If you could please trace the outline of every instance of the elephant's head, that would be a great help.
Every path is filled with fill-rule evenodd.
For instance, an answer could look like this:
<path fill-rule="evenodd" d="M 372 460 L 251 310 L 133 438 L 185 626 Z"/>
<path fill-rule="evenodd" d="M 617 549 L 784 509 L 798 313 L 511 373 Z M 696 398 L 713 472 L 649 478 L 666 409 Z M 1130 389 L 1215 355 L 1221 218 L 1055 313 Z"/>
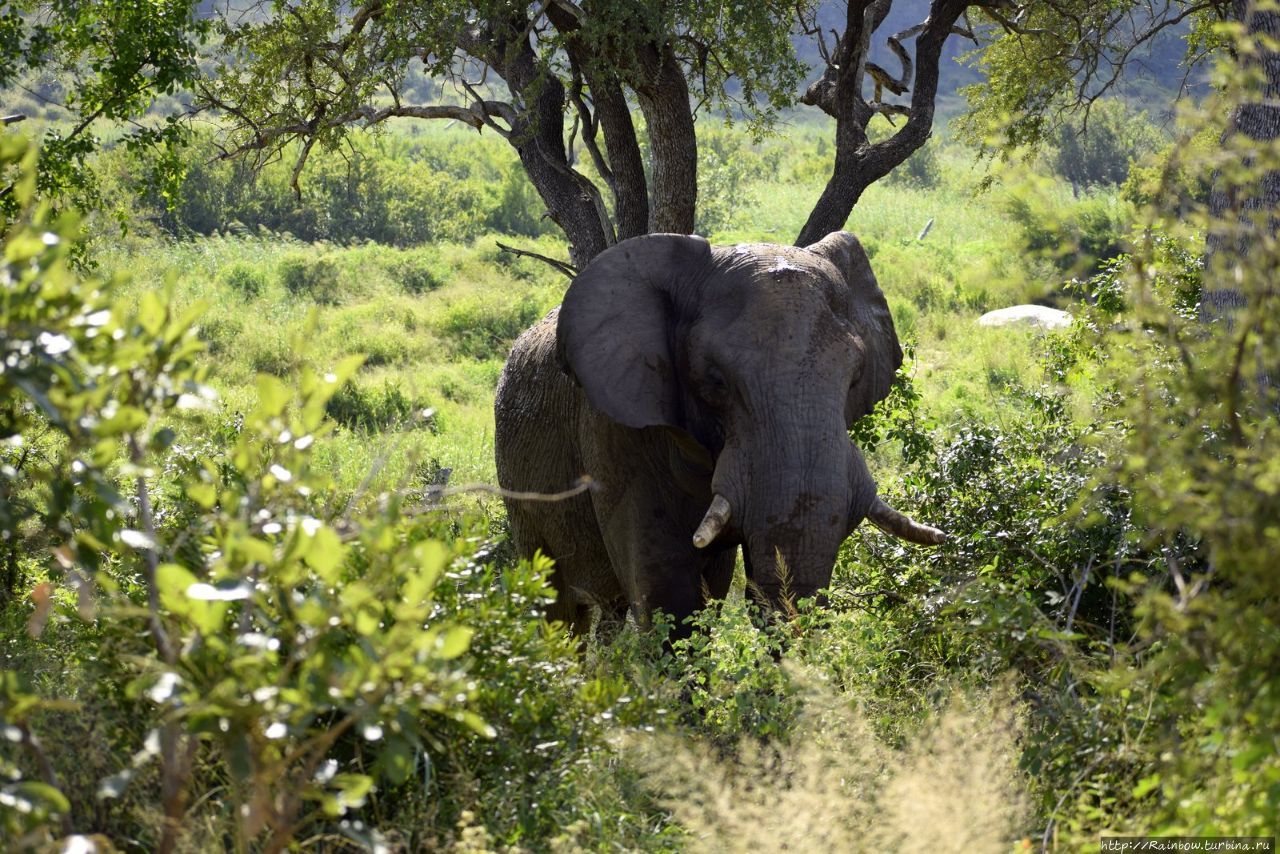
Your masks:
<path fill-rule="evenodd" d="M 632 428 L 668 428 L 686 465 L 709 471 L 714 498 L 700 527 L 688 533 L 700 549 L 715 541 L 744 543 L 754 582 L 775 601 L 785 583 L 797 598 L 827 586 L 840 543 L 865 517 L 903 538 L 923 543 L 941 542 L 943 533 L 911 521 L 882 502 L 860 451 L 849 439 L 848 428 L 887 394 L 902 356 L 889 311 L 860 243 L 849 233 L 836 232 L 807 249 L 764 244 L 719 248 L 694 235 L 649 235 L 625 241 L 598 256 L 571 285 L 560 312 L 557 333 L 560 356 L 593 405 L 615 421 Z M 782 580 L 776 570 L 778 553 L 784 558 L 790 577 Z"/>

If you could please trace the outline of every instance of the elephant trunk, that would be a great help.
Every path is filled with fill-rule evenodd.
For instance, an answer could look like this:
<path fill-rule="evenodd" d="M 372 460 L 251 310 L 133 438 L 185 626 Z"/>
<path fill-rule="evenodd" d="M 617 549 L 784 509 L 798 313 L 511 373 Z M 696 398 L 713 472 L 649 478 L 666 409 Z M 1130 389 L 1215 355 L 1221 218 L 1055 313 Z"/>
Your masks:
<path fill-rule="evenodd" d="M 821 439 L 774 445 L 772 452 L 759 453 L 747 459 L 731 448 L 720 456 L 713 481 L 714 497 L 693 539 L 699 549 L 713 542 L 723 531 L 732 529 L 743 542 L 748 575 L 753 585 L 775 606 L 813 596 L 828 585 L 841 543 L 863 518 L 902 540 L 933 546 L 948 539 L 942 531 L 916 521 L 893 508 L 877 495 L 877 488 L 860 451 L 840 426 Z"/>
<path fill-rule="evenodd" d="M 740 479 L 726 477 L 725 491 L 735 522 L 734 527 L 743 541 L 748 573 L 753 585 L 774 605 L 809 597 L 828 586 L 837 554 L 854 521 L 864 517 L 875 499 L 875 485 L 838 419 L 833 418 L 830 427 L 817 435 L 792 435 L 781 441 L 746 444 L 756 451 L 749 460 L 740 460 L 748 475 Z"/>

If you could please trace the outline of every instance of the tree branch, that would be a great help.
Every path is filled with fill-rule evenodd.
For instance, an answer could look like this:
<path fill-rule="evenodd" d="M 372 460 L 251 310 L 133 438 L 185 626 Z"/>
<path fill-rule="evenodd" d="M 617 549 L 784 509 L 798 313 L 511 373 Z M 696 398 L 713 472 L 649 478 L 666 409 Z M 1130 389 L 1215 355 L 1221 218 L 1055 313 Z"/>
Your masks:
<path fill-rule="evenodd" d="M 535 252 L 510 246 L 498 241 L 496 245 L 500 250 L 519 256 L 529 257 L 543 262 L 551 266 L 559 272 L 571 279 L 575 278 L 578 274 L 578 270 L 571 263 L 552 258 Z"/>

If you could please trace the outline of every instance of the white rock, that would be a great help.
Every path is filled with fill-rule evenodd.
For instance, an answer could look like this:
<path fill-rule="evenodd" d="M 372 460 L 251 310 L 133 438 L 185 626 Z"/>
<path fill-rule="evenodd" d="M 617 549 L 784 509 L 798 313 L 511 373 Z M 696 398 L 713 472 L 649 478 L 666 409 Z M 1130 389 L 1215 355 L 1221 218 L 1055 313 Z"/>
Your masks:
<path fill-rule="evenodd" d="M 991 311 L 981 316 L 978 320 L 979 325 L 993 327 L 1014 325 L 1050 329 L 1064 328 L 1070 326 L 1072 319 L 1071 315 L 1064 311 L 1034 304 L 1024 304 Z"/>

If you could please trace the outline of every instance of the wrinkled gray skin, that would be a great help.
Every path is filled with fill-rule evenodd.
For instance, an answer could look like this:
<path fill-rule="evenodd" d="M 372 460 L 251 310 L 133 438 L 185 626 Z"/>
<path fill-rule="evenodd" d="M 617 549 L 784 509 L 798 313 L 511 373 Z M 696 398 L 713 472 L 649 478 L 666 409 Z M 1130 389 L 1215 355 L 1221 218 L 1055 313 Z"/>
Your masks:
<path fill-rule="evenodd" d="M 838 231 L 808 249 L 764 244 L 719 248 L 691 235 L 647 235 L 622 242 L 595 258 L 569 287 L 564 303 L 517 340 L 497 387 L 495 440 L 499 483 L 507 491 L 560 493 L 586 473 L 597 488 L 560 502 L 507 500 L 512 537 L 521 556 L 540 550 L 557 561 L 552 583 L 560 596 L 548 616 L 565 622 L 578 634 L 588 630 L 591 604 L 621 617 L 629 606 L 643 623 L 655 606 L 682 620 L 712 598 L 726 595 L 740 544 L 752 582 L 775 604 L 786 589 L 797 600 L 828 585 L 839 545 L 876 505 L 876 487 L 847 429 L 886 395 L 902 357 L 891 317 L 862 247 L 852 235 Z M 698 549 L 691 540 L 715 494 L 725 497 L 731 509 L 728 523 L 710 545 Z M 791 577 L 780 579 L 775 554 L 782 554 Z"/>

